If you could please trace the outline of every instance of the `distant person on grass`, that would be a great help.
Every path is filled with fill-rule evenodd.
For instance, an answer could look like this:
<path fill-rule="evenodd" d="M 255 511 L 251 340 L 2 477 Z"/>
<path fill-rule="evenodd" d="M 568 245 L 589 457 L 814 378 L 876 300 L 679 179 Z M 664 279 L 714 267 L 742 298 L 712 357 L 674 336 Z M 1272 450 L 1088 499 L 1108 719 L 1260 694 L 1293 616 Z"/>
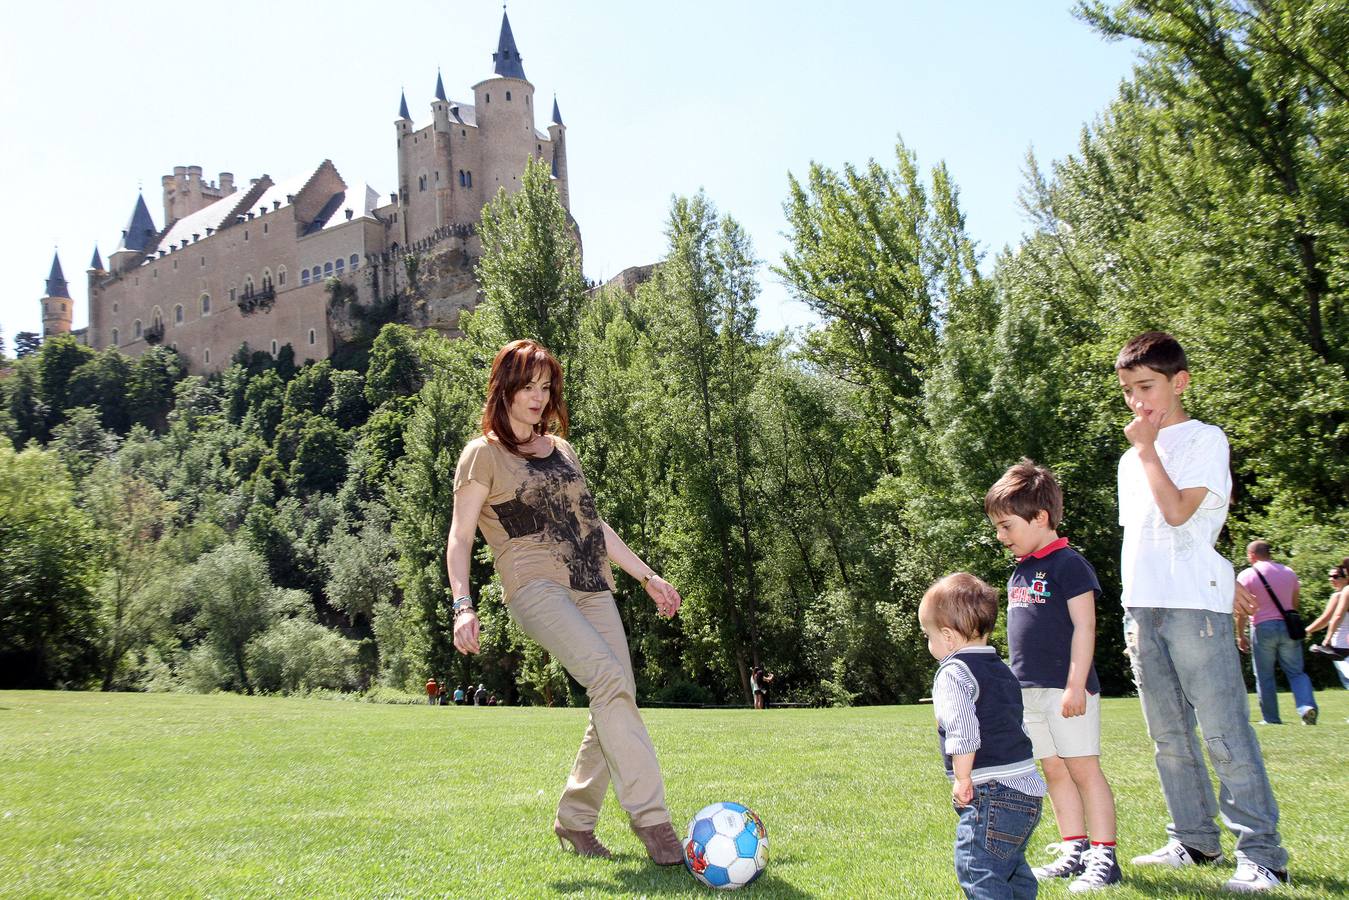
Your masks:
<path fill-rule="evenodd" d="M 487 696 L 487 692 L 484 684 L 479 684 L 475 690 L 473 696 L 473 706 L 482 706 L 486 705 Z"/>
<path fill-rule="evenodd" d="M 1247 630 L 1247 616 L 1238 613 L 1236 619 L 1237 642 L 1241 652 L 1250 652 L 1263 724 L 1282 724 L 1278 706 L 1275 664 L 1282 668 L 1294 697 L 1297 714 L 1305 725 L 1316 725 L 1318 710 L 1311 681 L 1305 672 L 1301 638 L 1291 637 L 1282 611 L 1299 609 L 1300 582 L 1292 569 L 1271 560 L 1271 544 L 1258 539 L 1247 546 L 1247 560 L 1251 565 L 1237 576 L 1237 581 L 1256 597 L 1258 605 Z"/>
<path fill-rule="evenodd" d="M 465 693 L 462 687 L 456 687 L 453 694 L 453 701 L 455 705 L 463 705 L 465 700 Z"/>
<path fill-rule="evenodd" d="M 557 809 L 553 832 L 581 855 L 607 857 L 612 855 L 593 833 L 610 780 L 633 829 L 657 865 L 676 865 L 683 861 L 683 848 L 672 826 L 657 756 L 636 704 L 636 688 L 626 637 L 615 603 L 610 560 L 640 582 L 664 617 L 676 615 L 682 601 L 678 592 L 631 551 L 600 516 L 575 452 L 565 438 L 568 426 L 561 366 L 545 348 L 530 340 L 517 340 L 500 349 L 492 365 L 480 436 L 467 444 L 454 477 L 455 502 L 447 549 L 448 568 L 454 597 L 454 642 L 461 652 L 478 653 L 480 627 L 468 586 L 469 562 L 475 529 L 480 529 L 491 547 L 509 615 L 586 689 L 590 704 L 590 721 Z"/>
<path fill-rule="evenodd" d="M 955 842 L 955 871 L 962 890 L 970 900 L 994 900 L 998 898 L 1036 898 L 1037 881 L 1025 859 L 1025 848 L 1039 820 L 1046 786 L 1036 770 L 1031 743 L 1023 722 L 1022 692 L 1016 677 L 987 642 L 998 615 L 997 591 L 972 575 L 957 572 L 933 584 L 923 597 L 917 614 L 931 654 L 939 663 L 932 690 L 940 747 L 958 818 Z"/>
<path fill-rule="evenodd" d="M 1115 854 L 1116 820 L 1113 794 L 1100 766 L 1100 689 L 1094 666 L 1096 600 L 1102 591 L 1093 566 L 1056 533 L 1063 516 L 1063 494 L 1051 470 L 1025 459 L 1013 466 L 987 491 L 984 508 L 1000 542 L 1019 560 L 1007 586 L 1007 636 L 1010 668 L 1020 684 L 1027 730 L 1032 741 L 1034 757 L 1042 764 L 1061 840 L 1049 848 L 1058 855 L 1052 863 L 1032 869 L 1038 881 L 1073 878 L 1070 892 L 1094 891 L 1119 882 L 1122 876 Z"/>
<path fill-rule="evenodd" d="M 1331 584 L 1332 592 L 1321 615 L 1306 627 L 1309 634 L 1324 628 L 1327 634 L 1321 644 L 1311 646 L 1311 652 L 1331 658 L 1343 688 L 1349 689 L 1349 557 L 1345 557 L 1339 565 L 1331 568 L 1327 574 Z"/>
<path fill-rule="evenodd" d="M 434 678 L 429 678 L 426 684 L 425 688 L 429 705 L 436 705 L 438 701 L 439 691 L 439 687 Z"/>
<path fill-rule="evenodd" d="M 754 704 L 754 708 L 760 710 L 766 709 L 768 705 L 769 692 L 775 677 L 760 666 L 754 666 L 751 670 L 750 680 Z"/>
<path fill-rule="evenodd" d="M 1132 418 L 1123 431 L 1131 446 L 1120 459 L 1118 474 L 1119 520 L 1124 529 L 1121 565 L 1126 642 L 1171 822 L 1167 827 L 1169 841 L 1155 852 L 1134 858 L 1133 864 L 1181 867 L 1222 862 L 1221 842 L 1214 818 L 1219 812 L 1236 836 L 1237 871 L 1224 885 L 1233 892 L 1264 891 L 1288 883 L 1287 856 L 1277 829 L 1278 809 L 1250 717 L 1240 658 L 1234 640 L 1234 608 L 1243 615 L 1255 612 L 1254 597 L 1236 582 L 1233 566 L 1213 548 L 1226 517 L 1232 489 L 1227 438 L 1220 428 L 1189 418 L 1181 399 L 1191 380 L 1183 347 L 1169 333 L 1147 332 L 1132 339 L 1121 349 L 1114 367 Z M 1198 724 L 1222 789 L 1217 803 L 1195 729 Z"/>

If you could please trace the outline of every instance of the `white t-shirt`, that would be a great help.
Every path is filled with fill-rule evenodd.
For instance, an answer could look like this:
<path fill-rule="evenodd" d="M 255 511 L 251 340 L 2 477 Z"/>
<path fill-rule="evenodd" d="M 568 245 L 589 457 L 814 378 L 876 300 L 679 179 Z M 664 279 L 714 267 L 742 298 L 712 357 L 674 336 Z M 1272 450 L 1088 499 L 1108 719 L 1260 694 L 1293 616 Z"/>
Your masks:
<path fill-rule="evenodd" d="M 1168 526 L 1151 492 L 1137 449 L 1132 446 L 1121 458 L 1118 470 L 1120 523 L 1124 528 L 1121 567 L 1124 607 L 1201 609 L 1230 614 L 1233 608 L 1235 574 L 1233 566 L 1213 548 L 1226 518 L 1232 486 L 1227 438 L 1220 428 L 1192 419 L 1160 429 L 1155 445 L 1164 468 L 1178 490 L 1204 486 L 1209 491 L 1192 517 L 1180 526 Z"/>

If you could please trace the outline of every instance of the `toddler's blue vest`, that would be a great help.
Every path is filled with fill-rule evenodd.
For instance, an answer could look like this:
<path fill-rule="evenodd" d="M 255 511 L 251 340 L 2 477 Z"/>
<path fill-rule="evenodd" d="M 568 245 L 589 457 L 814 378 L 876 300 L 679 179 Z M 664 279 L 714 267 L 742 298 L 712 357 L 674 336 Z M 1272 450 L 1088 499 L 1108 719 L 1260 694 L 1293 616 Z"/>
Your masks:
<path fill-rule="evenodd" d="M 975 709 L 980 735 L 980 746 L 975 752 L 972 780 L 975 784 L 1036 773 L 1031 741 L 1023 729 L 1023 706 L 1020 684 L 1007 665 L 997 654 L 980 650 L 975 652 L 959 651 L 947 659 L 941 667 L 960 665 L 969 671 L 977 685 Z M 952 758 L 945 751 L 945 729 L 938 726 L 939 743 L 948 777 L 954 777 Z"/>

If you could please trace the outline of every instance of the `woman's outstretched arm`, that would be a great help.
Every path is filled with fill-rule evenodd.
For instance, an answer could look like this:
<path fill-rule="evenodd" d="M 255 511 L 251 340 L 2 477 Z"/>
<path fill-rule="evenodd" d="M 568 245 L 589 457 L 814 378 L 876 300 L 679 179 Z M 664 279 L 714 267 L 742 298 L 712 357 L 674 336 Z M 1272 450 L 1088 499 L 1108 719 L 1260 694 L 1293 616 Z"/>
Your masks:
<path fill-rule="evenodd" d="M 655 601 L 658 613 L 668 618 L 674 616 L 678 611 L 682 603 L 682 598 L 677 590 L 637 556 L 606 521 L 602 525 L 608 557 L 633 578 L 644 583 L 645 590 Z"/>
<path fill-rule="evenodd" d="M 452 596 L 456 598 L 470 595 L 469 576 L 470 556 L 480 513 L 488 494 L 488 487 L 476 481 L 467 481 L 455 493 L 453 516 L 447 541 L 446 560 Z M 479 653 L 479 622 L 475 610 L 465 610 L 454 617 L 453 636 L 456 649 L 463 653 Z"/>

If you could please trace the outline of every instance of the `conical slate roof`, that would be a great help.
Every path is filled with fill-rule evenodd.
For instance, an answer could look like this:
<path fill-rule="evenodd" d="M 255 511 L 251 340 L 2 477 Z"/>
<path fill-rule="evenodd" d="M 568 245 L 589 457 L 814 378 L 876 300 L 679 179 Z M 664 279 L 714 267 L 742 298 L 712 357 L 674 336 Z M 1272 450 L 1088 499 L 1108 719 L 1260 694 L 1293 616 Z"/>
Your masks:
<path fill-rule="evenodd" d="M 560 112 L 556 96 L 554 96 L 554 100 L 551 119 L 554 124 L 563 125 L 563 121 Z"/>
<path fill-rule="evenodd" d="M 46 296 L 51 297 L 70 298 L 68 286 L 59 261 L 59 253 L 55 253 L 51 270 L 46 282 Z"/>
<path fill-rule="evenodd" d="M 448 102 L 448 99 L 443 84 L 441 74 L 438 69 L 435 92 L 435 96 L 438 100 Z"/>
<path fill-rule="evenodd" d="M 90 268 L 96 271 L 103 271 L 104 267 L 98 247 L 96 245 L 90 265 Z"/>
<path fill-rule="evenodd" d="M 527 80 L 522 64 L 521 58 L 515 43 L 507 14 L 503 10 L 503 17 L 497 52 L 492 55 L 495 65 L 494 71 L 498 76 Z"/>
<path fill-rule="evenodd" d="M 409 112 L 405 95 L 405 92 L 400 92 L 400 104 L 399 115 L 401 119 L 410 120 L 411 118 Z"/>
<path fill-rule="evenodd" d="M 123 232 L 123 236 L 119 250 L 145 251 L 158 231 L 154 224 L 142 193 L 139 197 L 127 227 Z"/>

